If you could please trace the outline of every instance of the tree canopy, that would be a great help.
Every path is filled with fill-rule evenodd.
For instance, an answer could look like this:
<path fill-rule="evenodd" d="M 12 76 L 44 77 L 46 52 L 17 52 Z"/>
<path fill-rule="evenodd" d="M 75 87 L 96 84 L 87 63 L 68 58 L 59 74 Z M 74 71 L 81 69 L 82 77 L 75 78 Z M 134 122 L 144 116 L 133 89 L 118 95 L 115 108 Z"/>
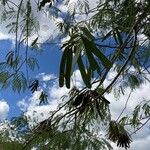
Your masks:
<path fill-rule="evenodd" d="M 15 34 L 15 48 L 7 53 L 3 60 L 0 63 L 0 80 L 1 88 L 5 88 L 11 86 L 14 91 L 21 92 L 30 89 L 33 93 L 38 90 L 39 84 L 39 80 L 30 81 L 30 70 L 34 71 L 38 64 L 37 58 L 32 56 L 33 53 L 39 53 L 40 49 L 39 23 L 36 15 L 46 10 L 49 16 L 47 19 L 53 20 L 59 30 L 59 34 L 53 39 L 56 43 L 61 45 L 62 53 L 62 57 L 60 61 L 59 72 L 59 87 L 66 86 L 70 91 L 67 96 L 62 97 L 62 102 L 55 111 L 52 111 L 47 119 L 37 124 L 32 128 L 28 125 L 28 120 L 24 114 L 19 117 L 12 119 L 9 125 L 11 130 L 15 131 L 15 140 L 13 140 L 7 135 L 11 133 L 7 131 L 1 133 L 1 139 L 3 149 L 10 149 L 10 146 L 16 149 L 30 149 L 34 147 L 38 149 L 69 149 L 74 150 L 95 149 L 112 149 L 110 142 L 116 142 L 118 147 L 129 148 L 132 141 L 132 135 L 146 124 L 150 119 L 150 100 L 144 100 L 136 106 L 131 116 L 122 116 L 125 108 L 120 113 L 119 117 L 115 120 L 111 118 L 110 101 L 105 95 L 112 92 L 117 95 L 122 95 L 126 94 L 126 89 L 130 88 L 131 92 L 138 88 L 142 84 L 150 81 L 146 74 L 149 74 L 150 56 L 149 44 L 150 36 L 150 0 L 97 0 L 95 3 L 90 0 L 78 0 L 74 1 L 70 0 L 61 1 L 57 0 L 37 0 L 33 2 L 32 0 L 22 0 L 14 2 L 10 0 L 0 0 L 3 10 L 1 16 L 1 21 L 8 24 L 6 26 L 10 34 Z M 78 69 L 84 83 L 83 88 L 79 88 L 73 84 L 73 72 Z M 40 103 L 47 103 L 48 96 L 44 89 L 39 96 Z M 113 69 L 115 76 L 106 84 L 107 78 Z M 64 13 L 60 8 L 60 5 L 65 7 L 69 10 Z M 21 46 L 22 42 L 26 47 L 25 51 L 21 51 Z M 106 134 L 104 137 L 100 135 L 102 131 Z M 128 129 L 132 129 L 133 132 L 129 133 Z M 47 42 L 51 45 L 51 40 Z M 66 38 L 65 42 L 61 41 Z M 142 123 L 143 119 L 146 122 Z M 30 50 L 31 47 L 34 51 Z"/>

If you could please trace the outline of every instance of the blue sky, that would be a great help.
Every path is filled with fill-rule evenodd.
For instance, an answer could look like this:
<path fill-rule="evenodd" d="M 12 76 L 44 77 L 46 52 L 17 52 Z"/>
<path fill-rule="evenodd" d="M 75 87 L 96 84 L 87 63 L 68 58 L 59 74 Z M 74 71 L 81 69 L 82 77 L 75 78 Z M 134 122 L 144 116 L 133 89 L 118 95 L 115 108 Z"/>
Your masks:
<path fill-rule="evenodd" d="M 57 76 L 59 72 L 59 64 L 61 56 L 61 53 L 60 46 L 51 44 L 42 44 L 41 47 L 42 51 L 43 49 L 42 53 L 39 54 L 34 57 L 37 57 L 39 64 L 39 70 L 38 68 L 34 71 L 30 71 L 28 76 L 34 79 L 40 73 L 54 74 Z M 22 93 L 15 92 L 10 88 L 7 89 L 2 89 L 0 93 L 0 98 L 3 99 L 7 100 L 7 102 L 10 107 L 9 114 L 8 113 L 8 118 L 14 117 L 20 114 L 20 110 L 18 106 L 17 107 L 17 102 L 23 98 L 28 96 L 31 95 L 30 89 L 24 92 L 20 92 Z M 5 50 L 6 52 L 10 49 L 12 48 L 12 42 L 9 40 L 1 40 L 0 42 L 1 52 L 4 52 L 4 53 L 1 53 L 1 57 L 5 56 L 5 55 Z M 25 48 L 25 46 L 21 46 L 24 48 Z"/>

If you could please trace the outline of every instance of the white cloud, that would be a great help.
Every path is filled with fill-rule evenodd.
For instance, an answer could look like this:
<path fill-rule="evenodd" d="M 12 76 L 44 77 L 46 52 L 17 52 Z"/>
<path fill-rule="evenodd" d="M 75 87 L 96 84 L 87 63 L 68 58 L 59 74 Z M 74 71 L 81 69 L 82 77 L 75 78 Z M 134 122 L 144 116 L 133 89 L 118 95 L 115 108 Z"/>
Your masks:
<path fill-rule="evenodd" d="M 56 79 L 56 76 L 53 74 L 40 73 L 40 74 L 36 77 L 40 79 L 40 81 L 46 81 L 44 82 Z"/>
<path fill-rule="evenodd" d="M 150 142 L 150 135 L 142 139 L 136 140 L 131 144 L 130 150 L 148 150 L 150 145 L 149 146 Z"/>
<path fill-rule="evenodd" d="M 6 119 L 7 116 L 9 111 L 9 106 L 7 102 L 3 100 L 0 100 L 0 120 L 2 120 Z"/>
<path fill-rule="evenodd" d="M 139 88 L 133 91 L 128 102 L 127 107 L 125 113 L 130 114 L 131 114 L 135 106 L 139 104 L 139 103 L 144 100 L 142 99 L 149 100 L 150 100 L 150 92 L 149 94 L 150 88 L 150 83 L 147 82 L 146 84 L 142 84 Z M 112 117 L 115 119 L 116 119 L 121 111 L 124 107 L 127 99 L 131 90 L 128 88 L 127 87 L 125 94 L 120 96 L 118 99 L 115 98 L 113 93 L 108 94 L 107 93 L 106 98 L 111 102 L 110 107 L 112 113 Z"/>
<path fill-rule="evenodd" d="M 49 117 L 49 113 L 52 111 L 56 110 L 56 109 L 62 100 L 62 96 L 67 95 L 69 91 L 65 86 L 61 88 L 60 88 L 58 84 L 58 80 L 57 80 L 55 75 L 53 74 L 49 74 L 41 73 L 36 77 L 39 78 L 43 81 L 45 81 L 43 84 L 43 85 L 48 81 L 55 78 L 52 85 L 49 87 L 48 88 L 48 93 L 49 97 L 48 100 L 49 104 L 45 105 L 43 105 L 39 106 L 39 97 L 41 93 L 42 90 L 37 91 L 33 93 L 31 97 L 27 97 L 19 101 L 18 102 L 17 104 L 18 106 L 21 110 L 26 112 L 25 115 L 29 117 L 27 118 L 30 118 L 30 123 L 31 127 L 37 123 L 43 120 L 44 120 Z M 72 87 L 76 85 L 79 89 L 80 88 L 83 86 L 83 82 L 81 81 L 82 79 L 78 69 L 73 73 L 73 77 L 77 78 L 76 79 L 76 83 L 72 83 Z M 34 122 L 35 120 L 35 124 Z"/>
<path fill-rule="evenodd" d="M 30 35 L 29 41 L 29 45 L 34 41 L 37 36 L 38 38 L 38 43 L 42 43 L 49 39 L 51 38 L 49 37 L 55 38 L 58 34 L 58 30 L 56 25 L 54 19 L 49 18 L 46 14 L 46 10 L 38 12 L 37 7 L 37 2 L 32 0 L 31 3 L 34 15 L 34 16 L 37 20 L 39 23 L 38 35 L 37 33 L 36 33 L 31 36 Z M 9 33 L 9 29 L 5 27 L 10 23 L 16 21 L 16 17 L 14 18 L 9 20 L 9 19 L 6 20 L 0 24 L 0 40 L 5 39 L 10 39 L 14 40 L 15 38 L 15 33 Z M 2 14 L 3 10 L 4 10 L 4 6 L 0 5 L 0 14 Z M 11 2 L 9 5 L 16 9 L 16 8 Z M 21 31 L 18 31 L 18 35 L 21 35 L 22 34 Z M 19 4 L 19 0 L 15 1 L 16 4 Z M 24 4 L 26 4 L 25 2 L 24 0 Z M 19 37 L 21 36 L 17 36 Z M 0 16 L 1 18 L 1 15 Z"/>
<path fill-rule="evenodd" d="M 41 93 L 41 90 L 37 91 L 35 91 L 32 95 L 32 96 L 28 98 L 28 97 L 25 98 L 20 101 L 19 100 L 17 104 L 18 106 L 22 111 L 26 111 L 33 108 L 34 107 L 38 106 L 39 102 L 39 97 Z"/>
<path fill-rule="evenodd" d="M 29 120 L 29 124 L 31 128 L 32 127 L 37 124 L 37 123 L 42 121 L 48 118 L 49 117 L 49 113 L 52 111 L 56 110 L 57 105 L 54 105 L 54 102 L 51 106 L 51 104 L 45 105 L 41 105 L 40 107 L 39 102 L 39 97 L 41 93 L 41 90 L 34 92 L 31 97 L 23 99 L 17 103 L 18 107 L 23 111 L 24 111 L 26 116 L 27 116 Z"/>
<path fill-rule="evenodd" d="M 29 46 L 38 36 L 38 43 L 42 43 L 46 41 L 47 40 L 51 40 L 57 37 L 59 33 L 59 31 L 56 24 L 57 23 L 61 21 L 62 23 L 63 19 L 62 18 L 66 15 L 62 15 L 62 16 L 57 18 L 51 16 L 55 16 L 57 12 L 56 11 L 53 6 L 51 7 L 48 6 L 50 5 L 45 5 L 45 7 L 41 9 L 44 11 L 38 11 L 37 4 L 37 0 L 31 0 L 32 9 L 34 13 L 34 17 L 36 18 L 39 23 L 38 34 L 36 33 L 29 37 Z M 9 20 L 9 19 L 4 21 L 0 26 L 0 40 L 3 39 L 10 39 L 14 40 L 15 38 L 15 33 L 8 33 L 9 29 L 5 27 L 11 22 L 15 22 L 16 21 L 16 17 L 13 19 Z M 70 14 L 75 7 L 75 9 L 78 13 L 79 12 L 78 5 L 78 1 L 76 0 L 70 0 L 68 4 L 69 5 L 65 5 L 66 1 L 63 1 L 63 3 L 58 5 L 57 6 L 60 11 L 64 14 L 68 14 L 70 11 Z M 77 16 L 76 14 L 76 18 L 79 22 L 80 19 L 80 21 L 88 17 L 87 16 L 86 14 L 82 15 L 82 16 L 78 14 Z M 88 0 L 89 2 L 89 7 L 91 8 L 95 7 L 97 3 L 96 2 L 98 1 Z M 3 5 L 0 5 L 0 15 L 4 10 L 4 9 Z M 9 4 L 9 6 L 14 7 L 15 11 L 16 9 L 16 8 L 13 4 L 8 2 Z M 16 0 L 15 3 L 19 5 L 20 1 L 18 0 Z M 21 31 L 20 32 L 19 30 L 18 35 L 21 35 Z M 27 0 L 23 2 L 26 4 Z M 1 15 L 0 16 L 1 18 Z"/>
<path fill-rule="evenodd" d="M 48 118 L 49 117 L 51 112 L 55 110 L 56 110 L 56 106 L 52 105 L 45 105 L 41 106 L 33 106 L 31 107 L 30 105 L 30 107 L 25 114 L 25 117 L 26 115 L 29 121 L 29 124 L 31 128 L 38 123 Z"/>
<path fill-rule="evenodd" d="M 26 100 L 27 99 L 23 99 L 20 101 L 18 101 L 17 105 L 20 109 L 22 111 L 26 111 L 27 107 L 28 109 L 28 104 Z"/>

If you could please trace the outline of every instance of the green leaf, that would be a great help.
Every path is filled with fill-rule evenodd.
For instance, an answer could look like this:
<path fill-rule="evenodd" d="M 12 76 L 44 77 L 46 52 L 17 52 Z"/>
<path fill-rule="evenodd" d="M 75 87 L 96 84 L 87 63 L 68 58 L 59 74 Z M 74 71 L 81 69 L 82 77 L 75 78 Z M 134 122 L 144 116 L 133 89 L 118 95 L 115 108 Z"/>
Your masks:
<path fill-rule="evenodd" d="M 147 103 L 145 103 L 142 107 L 143 110 L 146 117 L 149 117 L 150 115 L 150 105 Z"/>
<path fill-rule="evenodd" d="M 60 68 L 59 79 L 59 86 L 61 87 L 65 86 L 64 85 L 65 71 L 67 59 L 67 53 L 68 51 L 69 50 L 65 49 L 62 56 L 60 64 Z"/>
<path fill-rule="evenodd" d="M 7 71 L 4 71 L 0 72 L 0 83 L 2 86 L 3 87 L 7 87 L 7 81 L 9 77 L 9 72 Z"/>
<path fill-rule="evenodd" d="M 93 53 L 99 58 L 103 65 L 104 66 L 106 67 L 104 68 L 108 68 L 108 69 L 112 67 L 112 64 L 110 60 L 108 60 L 106 56 L 95 46 L 94 46 L 92 50 Z"/>
<path fill-rule="evenodd" d="M 88 60 L 92 70 L 94 70 L 92 71 L 98 70 L 99 67 L 93 55 L 90 51 L 91 50 L 86 49 L 86 52 Z"/>
<path fill-rule="evenodd" d="M 102 38 L 102 42 L 109 38 L 111 36 L 112 32 L 112 30 L 110 31 Z"/>
<path fill-rule="evenodd" d="M 5 70 L 7 66 L 7 63 L 5 62 L 0 62 L 0 70 Z"/>
<path fill-rule="evenodd" d="M 76 51 L 75 49 L 75 54 L 73 58 L 72 67 L 75 67 L 76 64 L 78 59 L 81 54 L 81 49 L 78 48 L 78 50 L 75 46 Z"/>
<path fill-rule="evenodd" d="M 41 103 L 45 104 L 47 103 L 47 101 L 48 95 L 43 91 L 42 91 L 39 98 L 40 102 L 39 104 L 43 104 Z"/>
<path fill-rule="evenodd" d="M 27 61 L 27 64 L 32 71 L 33 69 L 34 71 L 35 67 L 39 68 L 38 62 L 36 58 L 33 57 L 29 57 Z"/>
<path fill-rule="evenodd" d="M 116 31 L 117 38 L 119 42 L 120 45 L 124 44 L 123 43 L 123 41 L 120 33 L 118 29 L 116 27 L 115 31 Z"/>
<path fill-rule="evenodd" d="M 31 43 L 31 46 L 33 46 L 37 43 L 38 37 Z"/>
<path fill-rule="evenodd" d="M 22 91 L 20 90 L 25 91 L 27 87 L 27 81 L 23 73 L 21 72 L 17 72 L 19 73 L 14 74 L 12 81 L 12 89 L 15 91 L 19 92 Z"/>
<path fill-rule="evenodd" d="M 8 54 L 7 52 L 6 59 L 7 64 L 11 66 L 12 68 L 13 64 L 14 59 L 13 61 L 14 57 L 14 52 L 12 51 L 11 50 Z"/>
<path fill-rule="evenodd" d="M 88 80 L 87 76 L 83 62 L 81 56 L 79 56 L 78 61 L 77 61 L 80 72 L 83 80 L 85 84 L 88 88 L 91 88 L 90 80 Z"/>
<path fill-rule="evenodd" d="M 131 88 L 134 89 L 137 87 L 139 87 L 142 82 L 143 81 L 139 79 L 136 75 L 130 74 L 129 73 L 128 81 L 130 85 Z"/>
<path fill-rule="evenodd" d="M 1 146 L 2 150 L 11 150 L 9 149 L 13 150 L 17 150 L 18 148 L 18 150 L 23 148 L 22 144 L 17 141 L 15 141 L 7 142 L 9 141 L 1 143 Z"/>
<path fill-rule="evenodd" d="M 110 60 L 108 60 L 106 56 L 100 51 L 92 41 L 90 41 L 86 38 L 84 38 L 84 43 L 86 48 L 90 49 L 93 54 L 98 57 L 101 62 L 102 62 L 103 66 L 107 67 L 105 68 L 110 68 L 112 66 L 112 62 L 111 64 Z"/>
<path fill-rule="evenodd" d="M 87 78 L 91 83 L 92 74 L 92 70 L 90 66 L 87 70 Z"/>
<path fill-rule="evenodd" d="M 131 120 L 130 119 L 131 123 L 131 126 L 135 127 L 134 128 L 139 126 L 140 124 L 139 116 L 141 109 L 141 105 L 137 105 L 134 110 L 133 112 L 133 116 Z"/>
<path fill-rule="evenodd" d="M 84 44 L 86 51 L 87 56 L 90 66 L 93 71 L 97 70 L 97 71 L 100 75 L 100 71 L 98 63 L 97 64 L 96 60 L 93 55 L 90 49 L 89 48 L 90 46 L 88 42 L 87 44 L 86 38 L 82 37 L 82 40 Z"/>
<path fill-rule="evenodd" d="M 29 85 L 29 89 L 31 89 L 32 93 L 33 93 L 38 90 L 39 85 L 39 81 L 37 79 L 35 80 Z"/>
<path fill-rule="evenodd" d="M 79 29 L 83 32 L 83 36 L 84 34 L 90 41 L 95 39 L 95 38 L 86 27 L 79 27 Z"/>
<path fill-rule="evenodd" d="M 66 67 L 65 77 L 66 85 L 67 88 L 70 88 L 70 81 L 72 70 L 72 62 L 73 54 L 71 49 L 68 49 L 67 54 Z"/>

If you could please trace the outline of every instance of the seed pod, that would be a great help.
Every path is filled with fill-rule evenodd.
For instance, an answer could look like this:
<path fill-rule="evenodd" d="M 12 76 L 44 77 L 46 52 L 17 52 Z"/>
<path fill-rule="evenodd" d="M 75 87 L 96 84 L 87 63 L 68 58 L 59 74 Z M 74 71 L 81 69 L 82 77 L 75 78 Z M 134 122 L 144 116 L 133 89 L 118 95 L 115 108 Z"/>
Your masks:
<path fill-rule="evenodd" d="M 75 107 L 79 106 L 83 101 L 83 95 L 84 97 L 83 93 L 82 93 L 78 95 L 75 99 L 72 105 Z"/>

